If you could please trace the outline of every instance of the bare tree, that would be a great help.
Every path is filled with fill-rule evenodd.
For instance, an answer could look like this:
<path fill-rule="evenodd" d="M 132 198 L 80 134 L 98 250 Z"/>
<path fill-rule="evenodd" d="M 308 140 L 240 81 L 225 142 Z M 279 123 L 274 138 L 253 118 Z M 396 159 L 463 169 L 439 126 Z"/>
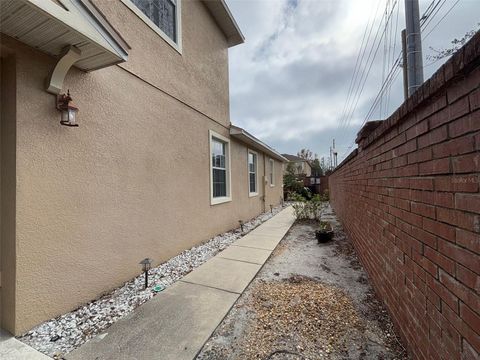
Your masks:
<path fill-rule="evenodd" d="M 472 38 L 476 33 L 479 29 L 468 31 L 462 38 L 458 39 L 456 38 L 451 41 L 451 47 L 444 49 L 436 49 L 430 46 L 430 49 L 436 54 L 432 55 L 427 55 L 427 59 L 431 61 L 431 65 L 432 64 L 444 58 L 449 57 L 459 50 L 462 46 L 466 44 L 468 40 Z M 478 23 L 476 27 L 480 27 L 480 23 Z"/>

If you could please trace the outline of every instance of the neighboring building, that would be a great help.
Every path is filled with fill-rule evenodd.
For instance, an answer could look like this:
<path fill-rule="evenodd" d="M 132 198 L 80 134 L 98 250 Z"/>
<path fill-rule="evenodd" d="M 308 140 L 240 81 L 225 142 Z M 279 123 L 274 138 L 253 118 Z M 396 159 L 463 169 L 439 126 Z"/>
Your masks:
<path fill-rule="evenodd" d="M 43 321 L 73 309 L 136 276 L 140 270 L 138 262 L 146 257 L 154 258 L 156 265 L 213 236 L 238 226 L 238 220 L 251 218 L 281 202 L 284 157 L 242 129 L 231 126 L 229 115 L 228 48 L 243 42 L 243 37 L 223 0 L 91 0 L 2 0 L 0 12 L 1 50 L 1 155 L 0 321 L 3 328 L 18 335 Z M 56 95 L 66 93 L 68 88 L 79 111 L 76 117 L 79 127 L 60 126 L 60 107 L 65 125 L 74 125 L 74 108 L 64 97 L 58 105 Z"/>
<path fill-rule="evenodd" d="M 312 173 L 312 169 L 311 165 L 309 161 L 303 158 L 293 155 L 286 154 L 282 154 L 282 156 L 286 158 L 288 162 L 294 165 L 294 167 L 296 175 L 301 175 L 309 177 Z M 285 171 L 287 166 L 286 164 L 285 169 Z"/>

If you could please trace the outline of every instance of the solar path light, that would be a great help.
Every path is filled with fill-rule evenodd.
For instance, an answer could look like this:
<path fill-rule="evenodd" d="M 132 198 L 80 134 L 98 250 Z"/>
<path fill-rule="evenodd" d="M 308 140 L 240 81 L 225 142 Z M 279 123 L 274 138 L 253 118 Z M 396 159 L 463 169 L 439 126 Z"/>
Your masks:
<path fill-rule="evenodd" d="M 143 265 L 142 266 L 142 270 L 144 271 L 145 275 L 145 289 L 149 288 L 148 287 L 148 272 L 151 268 L 152 259 L 148 258 L 144 258 L 139 264 Z"/>

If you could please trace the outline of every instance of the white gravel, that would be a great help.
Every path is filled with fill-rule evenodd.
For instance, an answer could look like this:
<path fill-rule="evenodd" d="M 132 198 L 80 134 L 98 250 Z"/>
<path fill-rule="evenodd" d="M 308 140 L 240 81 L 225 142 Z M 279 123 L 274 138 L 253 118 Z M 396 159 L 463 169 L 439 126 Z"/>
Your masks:
<path fill-rule="evenodd" d="M 136 308 L 150 299 L 157 294 L 151 289 L 156 285 L 162 285 L 168 287 L 244 235 L 282 210 L 281 206 L 273 208 L 273 213 L 267 212 L 260 215 L 244 224 L 244 233 L 242 234 L 240 228 L 218 235 L 202 244 L 186 250 L 168 261 L 149 271 L 149 288 L 144 291 L 144 274 L 142 274 L 109 293 L 75 310 L 43 323 L 37 326 L 17 339 L 53 358 L 60 359 L 67 354 L 107 328 L 113 323 L 131 312 Z"/>

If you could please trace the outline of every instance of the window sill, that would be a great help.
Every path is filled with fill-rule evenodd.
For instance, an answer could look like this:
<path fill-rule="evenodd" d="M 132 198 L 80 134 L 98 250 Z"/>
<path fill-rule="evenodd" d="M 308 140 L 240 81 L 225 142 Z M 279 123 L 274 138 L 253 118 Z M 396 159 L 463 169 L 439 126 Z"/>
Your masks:
<path fill-rule="evenodd" d="M 275 187 L 275 184 L 270 184 L 271 189 L 273 187 Z"/>
<path fill-rule="evenodd" d="M 258 193 L 249 193 L 249 197 L 254 197 L 258 196 Z"/>
<path fill-rule="evenodd" d="M 232 201 L 232 198 L 230 197 L 220 197 L 218 198 L 211 198 L 211 205 L 216 205 Z"/>

